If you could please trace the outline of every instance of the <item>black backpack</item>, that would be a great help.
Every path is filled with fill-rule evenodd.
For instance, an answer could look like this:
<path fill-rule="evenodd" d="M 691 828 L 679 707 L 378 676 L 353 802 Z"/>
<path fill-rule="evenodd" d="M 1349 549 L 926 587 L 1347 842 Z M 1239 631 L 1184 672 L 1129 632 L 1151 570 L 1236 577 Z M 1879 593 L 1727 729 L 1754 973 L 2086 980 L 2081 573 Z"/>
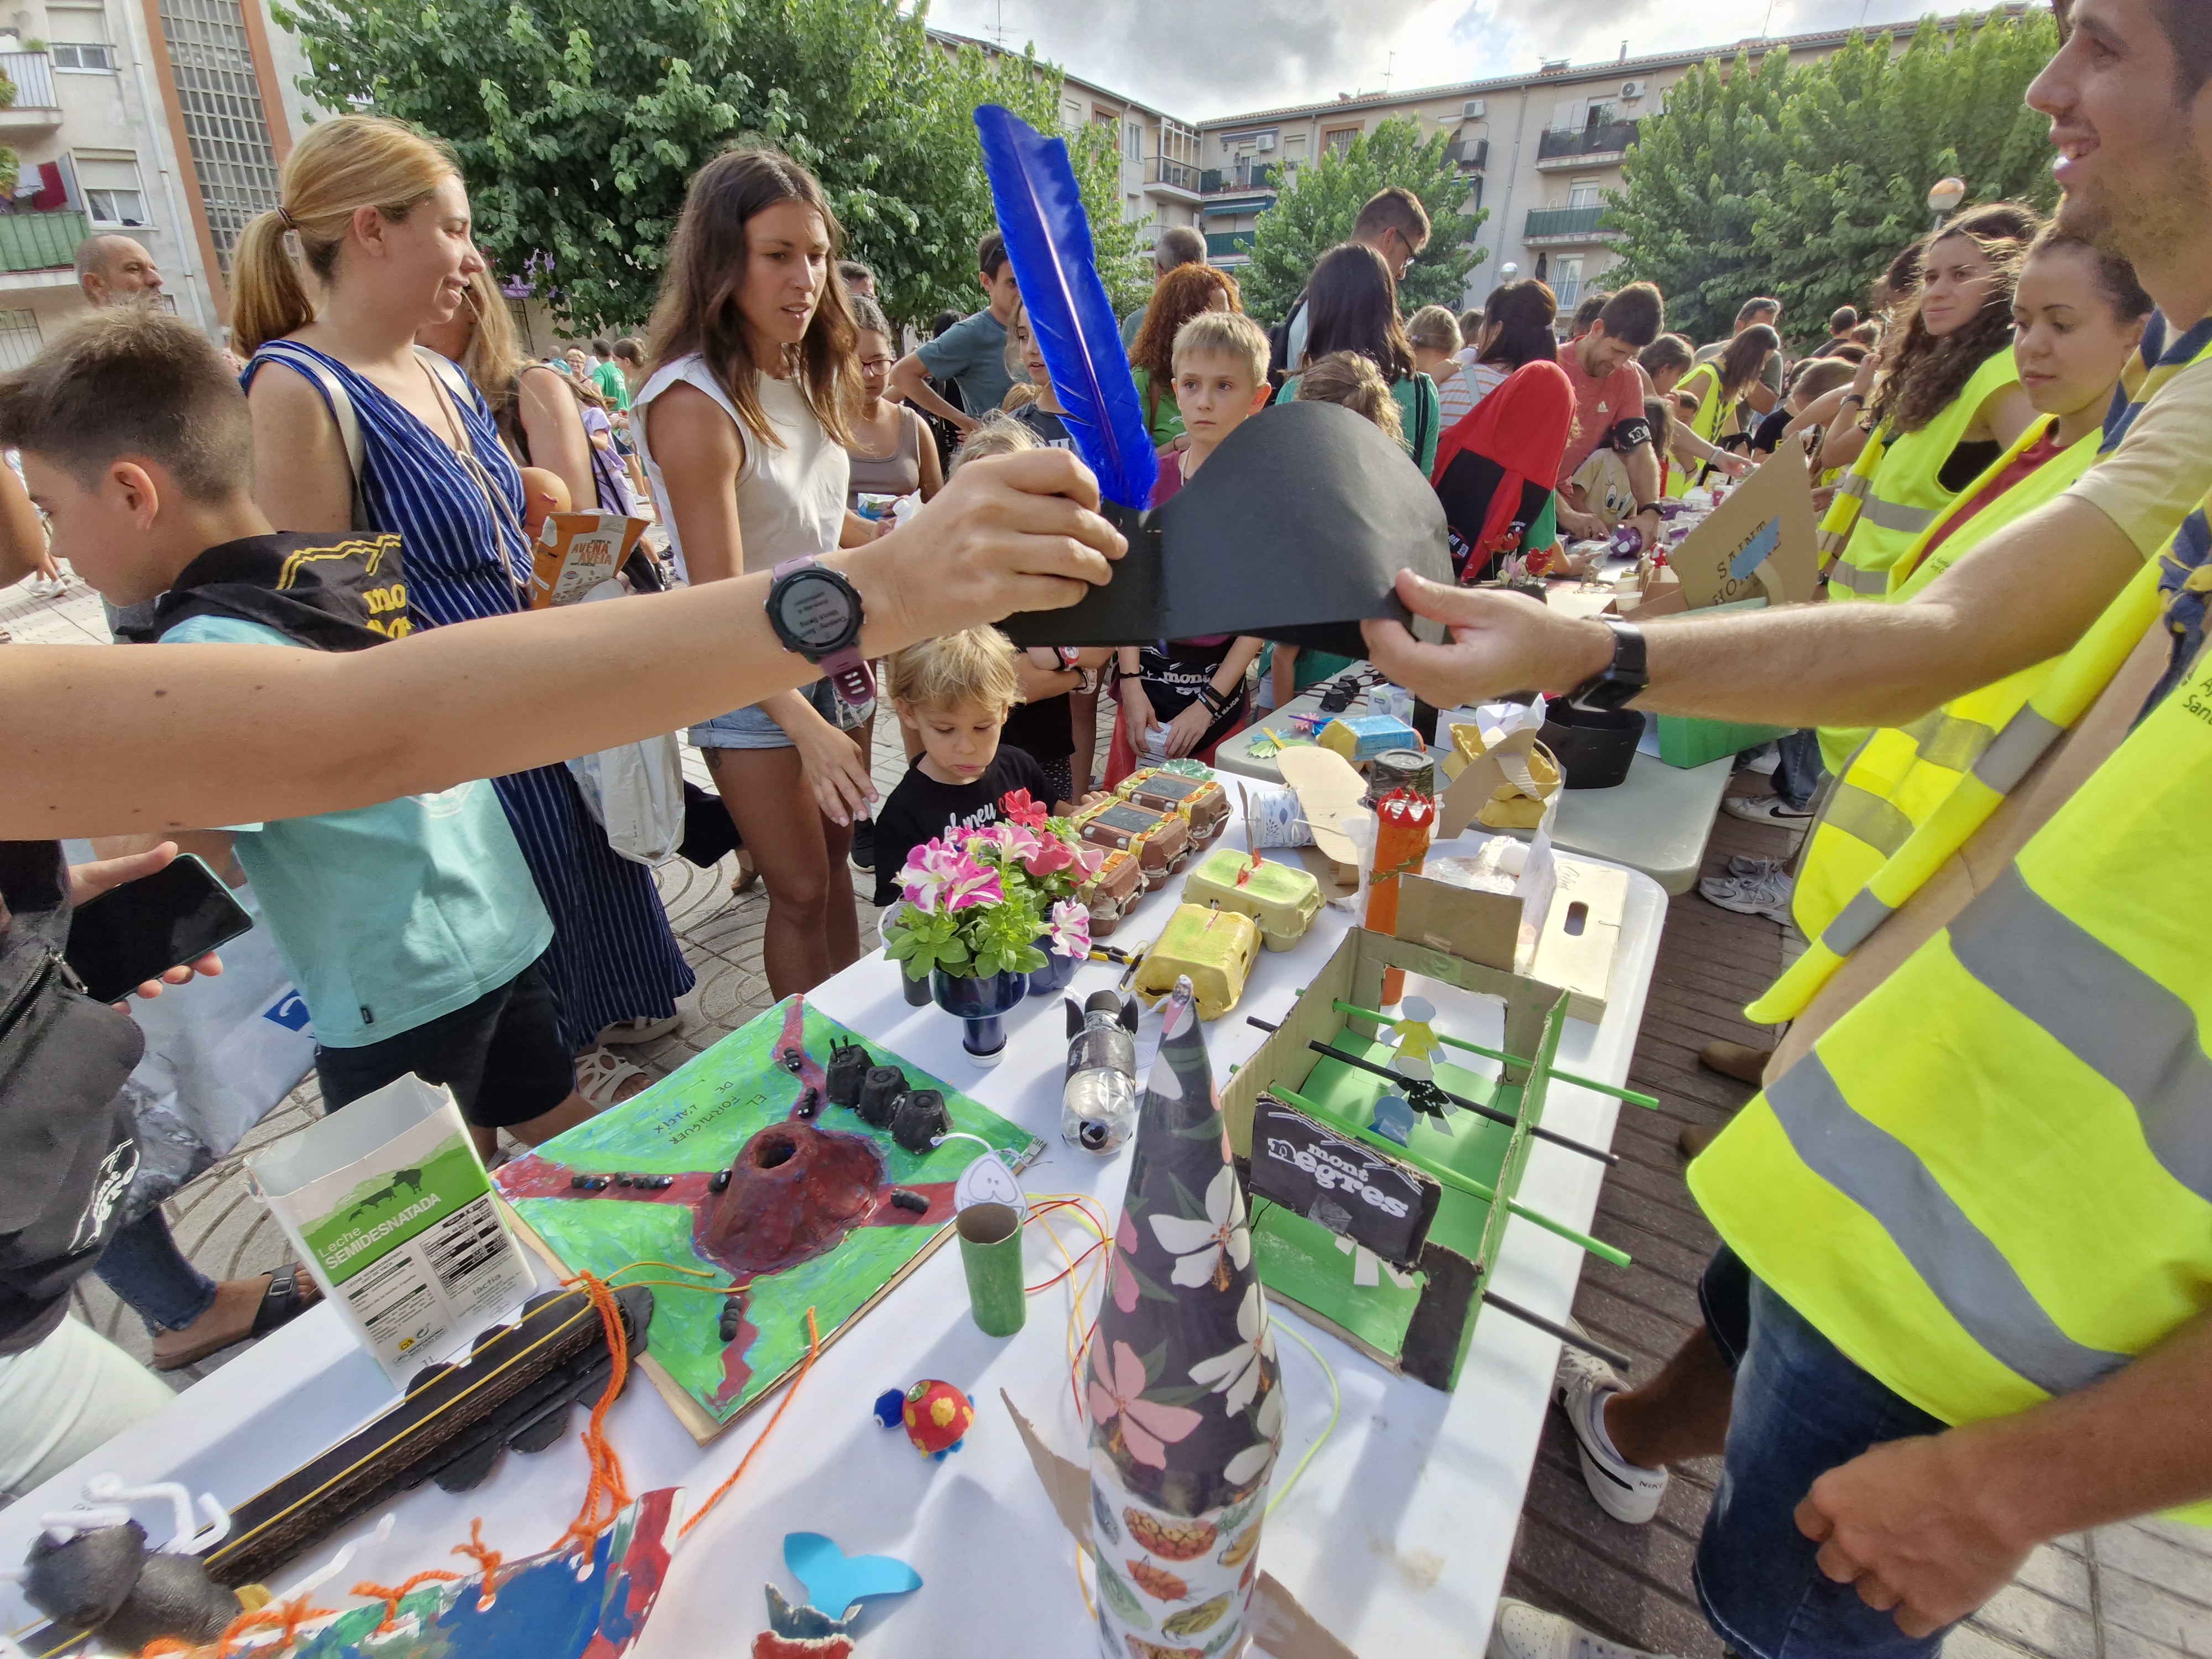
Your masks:
<path fill-rule="evenodd" d="M 1306 292 L 1303 288 L 1283 319 L 1269 331 L 1270 362 L 1268 378 L 1270 385 L 1279 390 L 1294 369 L 1289 362 L 1291 325 L 1306 304 Z"/>
<path fill-rule="evenodd" d="M 48 1335 L 65 1315 L 70 1288 L 99 1258 L 123 1218 L 123 1200 L 139 1163 L 131 1112 L 120 1091 L 143 1052 L 143 1037 L 132 1020 L 88 996 L 62 957 L 70 916 L 66 870 L 58 842 L 0 842 L 0 1355 L 25 1352 Z"/>

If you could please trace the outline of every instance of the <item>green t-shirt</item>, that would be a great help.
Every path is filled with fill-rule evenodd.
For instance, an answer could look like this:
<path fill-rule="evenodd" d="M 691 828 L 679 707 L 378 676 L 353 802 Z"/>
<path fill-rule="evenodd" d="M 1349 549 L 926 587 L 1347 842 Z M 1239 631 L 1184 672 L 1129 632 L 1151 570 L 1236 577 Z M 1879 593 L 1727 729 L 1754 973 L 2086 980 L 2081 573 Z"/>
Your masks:
<path fill-rule="evenodd" d="M 431 794 L 410 796 L 355 810 L 235 827 L 235 848 L 287 968 L 307 1004 L 319 1042 L 329 1048 L 360 1048 L 398 1036 L 477 1000 L 519 976 L 551 943 L 553 927 L 492 782 L 478 780 Z M 299 647 L 275 629 L 241 619 L 196 616 L 166 634 L 162 644 L 237 643 Z"/>
<path fill-rule="evenodd" d="M 1401 428 L 1398 441 L 1426 476 L 1433 471 L 1441 432 L 1441 404 L 1434 382 L 1426 374 L 1417 372 L 1391 384 L 1391 394 L 1399 409 Z M 1294 401 L 1302 376 L 1294 374 L 1284 382 L 1276 401 Z"/>
<path fill-rule="evenodd" d="M 1172 386 L 1162 389 L 1158 405 L 1152 411 L 1149 429 L 1156 448 L 1163 447 L 1184 434 L 1185 429 Z M 1136 366 L 1132 371 L 1138 394 L 1139 409 L 1144 408 L 1150 387 L 1150 370 Z"/>
<path fill-rule="evenodd" d="M 630 395 L 626 378 L 617 362 L 610 361 L 596 364 L 592 370 L 592 379 L 617 410 L 628 410 L 630 407 Z"/>

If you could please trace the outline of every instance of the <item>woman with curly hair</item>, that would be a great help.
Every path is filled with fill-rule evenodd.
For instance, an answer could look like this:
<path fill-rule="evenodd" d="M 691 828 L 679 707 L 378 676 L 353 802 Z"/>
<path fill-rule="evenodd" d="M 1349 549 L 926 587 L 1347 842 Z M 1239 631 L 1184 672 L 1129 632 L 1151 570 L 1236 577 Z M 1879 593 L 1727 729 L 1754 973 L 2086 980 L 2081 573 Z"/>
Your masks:
<path fill-rule="evenodd" d="M 1887 591 L 1888 569 L 1956 494 L 2024 431 L 2035 413 L 2020 384 L 2012 354 L 2011 306 L 2019 264 L 2043 224 L 2032 208 L 1997 202 L 1964 213 L 1929 241 L 1879 360 L 1863 364 L 1819 459 L 1819 467 L 1851 466 L 1821 530 L 1830 599 L 1880 598 Z"/>
<path fill-rule="evenodd" d="M 1243 313 L 1241 293 L 1232 276 L 1207 264 L 1177 266 L 1159 279 L 1130 356 L 1137 388 L 1154 444 L 1164 450 L 1183 436 L 1184 428 L 1175 395 L 1172 350 L 1176 332 L 1191 318 L 1206 311 Z"/>

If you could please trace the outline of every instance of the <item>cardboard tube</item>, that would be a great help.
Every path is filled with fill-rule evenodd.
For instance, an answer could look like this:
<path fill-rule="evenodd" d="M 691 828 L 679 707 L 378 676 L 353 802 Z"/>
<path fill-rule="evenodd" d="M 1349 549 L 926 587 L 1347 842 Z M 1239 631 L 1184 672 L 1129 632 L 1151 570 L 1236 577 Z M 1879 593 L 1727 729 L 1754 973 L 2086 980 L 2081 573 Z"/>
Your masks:
<path fill-rule="evenodd" d="M 1008 1337 L 1023 1329 L 1026 1306 L 1023 1274 L 1021 1215 L 1013 1206 L 996 1201 L 970 1205 L 958 1212 L 956 1226 L 975 1323 L 988 1335 Z"/>

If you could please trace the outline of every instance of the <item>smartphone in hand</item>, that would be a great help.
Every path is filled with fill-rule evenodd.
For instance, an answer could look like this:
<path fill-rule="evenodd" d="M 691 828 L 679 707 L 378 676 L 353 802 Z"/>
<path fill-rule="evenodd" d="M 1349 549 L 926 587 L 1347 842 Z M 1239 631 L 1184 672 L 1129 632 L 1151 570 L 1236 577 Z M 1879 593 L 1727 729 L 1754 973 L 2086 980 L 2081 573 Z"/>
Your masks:
<path fill-rule="evenodd" d="M 171 969 L 191 963 L 250 930 L 253 920 L 206 863 L 194 855 L 179 855 L 162 870 L 111 889 L 75 910 L 64 957 L 94 999 L 105 1002 L 118 1002 Z"/>

